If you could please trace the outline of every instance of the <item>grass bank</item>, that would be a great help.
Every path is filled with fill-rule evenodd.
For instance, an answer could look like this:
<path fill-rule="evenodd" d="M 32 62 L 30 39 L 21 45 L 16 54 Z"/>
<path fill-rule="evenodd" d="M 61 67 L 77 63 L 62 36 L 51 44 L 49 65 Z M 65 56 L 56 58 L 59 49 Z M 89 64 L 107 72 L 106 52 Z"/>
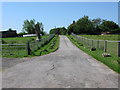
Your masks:
<path fill-rule="evenodd" d="M 102 53 L 104 53 L 104 51 L 98 49 L 95 51 L 90 51 L 89 47 L 88 47 L 84 45 L 80 45 L 82 44 L 78 43 L 74 37 L 70 35 L 71 36 L 67 36 L 73 44 L 74 44 L 80 49 L 85 52 L 89 55 L 92 56 L 92 57 L 106 65 L 113 70 L 118 73 L 120 73 L 120 67 L 118 62 L 120 59 L 120 58 L 117 57 L 113 55 L 110 57 L 104 57 L 103 58 Z"/>
<path fill-rule="evenodd" d="M 56 51 L 59 47 L 59 45 L 60 37 L 56 35 L 49 43 L 40 49 L 35 52 L 34 53 L 35 56 L 40 56 L 51 53 L 52 52 Z"/>

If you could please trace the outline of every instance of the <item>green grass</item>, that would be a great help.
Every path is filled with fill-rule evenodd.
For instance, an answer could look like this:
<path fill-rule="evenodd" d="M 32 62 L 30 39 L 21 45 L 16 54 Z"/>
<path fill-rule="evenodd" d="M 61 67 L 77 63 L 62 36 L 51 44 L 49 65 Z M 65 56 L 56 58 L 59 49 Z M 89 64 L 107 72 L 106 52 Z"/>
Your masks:
<path fill-rule="evenodd" d="M 39 56 L 43 55 L 48 54 L 55 51 L 59 48 L 59 43 L 60 37 L 59 36 L 55 36 L 49 43 L 42 48 L 38 50 L 34 53 L 36 55 L 34 56 Z"/>
<path fill-rule="evenodd" d="M 118 64 L 118 60 L 120 63 L 120 58 L 119 58 L 114 55 L 113 55 L 110 57 L 104 57 L 103 58 L 102 53 L 104 53 L 104 51 L 98 49 L 95 51 L 91 51 L 90 52 L 89 47 L 83 45 L 83 46 L 79 43 L 78 43 L 74 37 L 70 35 L 71 36 L 67 36 L 73 44 L 74 44 L 80 49 L 87 53 L 88 55 L 92 56 L 92 57 L 106 65 L 113 70 L 118 73 L 120 73 L 120 65 Z"/>
<path fill-rule="evenodd" d="M 120 40 L 119 36 L 120 37 L 119 35 L 79 35 L 90 39 L 101 40 L 113 40 L 117 41 Z"/>
<path fill-rule="evenodd" d="M 23 44 L 27 42 L 27 41 L 31 41 L 36 39 L 36 37 L 15 37 L 13 38 L 2 38 L 3 41 L 4 39 L 5 44 L 13 44 L 17 43 L 18 44 L 22 43 Z M 49 36 L 47 36 L 42 36 L 42 38 L 45 38 Z"/>
<path fill-rule="evenodd" d="M 120 38 L 118 38 L 118 35 L 81 35 L 79 36 L 85 37 L 89 39 L 100 40 L 109 40 L 116 41 L 120 40 Z M 118 42 L 113 42 L 107 41 L 107 52 L 114 55 L 118 56 Z M 100 49 L 102 49 L 103 51 L 104 47 L 104 41 L 100 41 L 99 43 L 100 47 Z M 97 41 L 94 41 L 93 46 L 97 48 Z M 91 41 L 91 43 L 92 43 L 92 42 Z"/>

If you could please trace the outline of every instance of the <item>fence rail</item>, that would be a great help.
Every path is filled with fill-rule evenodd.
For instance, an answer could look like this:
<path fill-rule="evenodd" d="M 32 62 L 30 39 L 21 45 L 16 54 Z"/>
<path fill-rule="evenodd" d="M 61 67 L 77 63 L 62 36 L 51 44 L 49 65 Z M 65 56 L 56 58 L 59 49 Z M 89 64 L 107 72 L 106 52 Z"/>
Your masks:
<path fill-rule="evenodd" d="M 40 39 L 42 40 L 40 41 L 28 41 L 27 43 L 23 44 L 1 44 L 2 48 L 0 51 L 1 53 L 2 51 L 2 56 L 5 57 L 3 56 L 7 57 L 12 56 L 16 56 L 17 57 L 30 55 L 34 52 L 42 47 L 48 43 L 49 43 L 49 42 L 55 35 L 54 34 L 50 34 L 48 37 Z"/>
<path fill-rule="evenodd" d="M 26 52 L 26 44 L 2 44 L 2 56 L 14 56 L 12 55 L 16 56 L 20 55 L 19 56 L 27 55 Z"/>
<path fill-rule="evenodd" d="M 29 55 L 33 53 L 31 52 L 34 52 L 48 43 L 49 43 L 49 41 L 56 35 L 54 34 L 50 34 L 49 37 L 45 38 L 41 38 L 43 39 L 40 41 L 36 41 L 28 42 L 27 45 L 27 54 Z"/>
<path fill-rule="evenodd" d="M 119 57 L 120 57 L 120 41 L 116 41 L 106 40 L 98 40 L 90 39 L 80 36 L 78 36 L 72 33 L 71 35 L 79 42 L 83 44 L 84 45 L 88 46 L 89 47 L 94 47 L 98 49 L 104 50 L 106 52 L 110 53 Z"/>

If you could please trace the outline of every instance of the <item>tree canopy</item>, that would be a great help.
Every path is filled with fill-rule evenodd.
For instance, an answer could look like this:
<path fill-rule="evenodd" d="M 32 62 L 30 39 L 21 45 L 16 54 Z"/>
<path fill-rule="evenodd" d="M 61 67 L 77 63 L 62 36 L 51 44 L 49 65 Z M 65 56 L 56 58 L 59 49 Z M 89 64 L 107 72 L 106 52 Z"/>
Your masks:
<path fill-rule="evenodd" d="M 67 29 L 64 27 L 60 27 L 58 28 L 54 28 L 50 30 L 50 34 L 53 34 L 64 35 L 67 33 Z"/>
<path fill-rule="evenodd" d="M 30 20 L 25 20 L 23 26 L 23 30 L 29 34 L 35 34 L 35 20 L 34 19 L 32 20 L 28 21 Z"/>
<path fill-rule="evenodd" d="M 75 22 L 75 21 L 71 24 L 69 25 L 67 29 L 69 30 L 67 31 L 69 35 L 70 34 L 72 33 L 79 34 L 94 34 L 92 35 L 97 34 L 101 34 L 101 32 L 108 32 L 108 31 L 112 33 L 118 33 L 120 29 L 118 25 L 114 22 L 113 21 L 103 20 L 99 18 L 91 20 L 88 16 L 85 16 L 81 18 Z"/>
<path fill-rule="evenodd" d="M 23 26 L 23 32 L 27 32 L 29 34 L 35 34 L 36 33 L 36 29 L 35 31 L 36 27 L 35 28 L 36 24 L 39 25 L 39 28 L 41 28 L 37 30 L 39 30 L 41 35 L 44 35 L 45 34 L 44 29 L 42 22 L 38 22 L 36 23 L 36 21 L 34 19 L 32 20 L 28 21 L 30 20 L 25 20 Z"/>

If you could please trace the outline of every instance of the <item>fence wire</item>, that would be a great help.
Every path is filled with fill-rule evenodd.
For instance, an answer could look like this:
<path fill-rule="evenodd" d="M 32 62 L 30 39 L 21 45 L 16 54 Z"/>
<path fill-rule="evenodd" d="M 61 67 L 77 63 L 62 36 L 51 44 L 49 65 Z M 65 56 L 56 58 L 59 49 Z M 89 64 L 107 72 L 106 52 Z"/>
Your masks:
<path fill-rule="evenodd" d="M 41 41 L 32 41 L 24 44 L 1 44 L 2 48 L 1 47 L 0 52 L 2 52 L 2 56 L 5 57 L 13 56 L 16 57 L 20 57 L 21 55 L 21 57 L 29 55 L 28 54 L 29 49 L 31 52 L 34 52 L 39 49 L 50 41 L 55 35 L 54 34 L 50 34 L 48 37 L 44 38 L 43 37 Z M 29 43 L 29 47 L 28 48 L 28 43 Z"/>
<path fill-rule="evenodd" d="M 18 56 L 23 56 L 27 55 L 26 48 L 26 44 L 2 44 L 2 56 L 13 56 L 13 55 L 17 57 Z"/>
<path fill-rule="evenodd" d="M 30 52 L 34 52 L 42 47 L 48 43 L 49 43 L 49 41 L 56 35 L 54 34 L 50 34 L 49 37 L 46 38 L 42 38 L 41 41 L 35 41 L 29 42 L 29 44 Z M 28 52 L 29 52 L 29 51 L 28 50 Z"/>
<path fill-rule="evenodd" d="M 98 49 L 104 50 L 104 51 L 116 56 L 120 55 L 117 53 L 120 51 L 118 51 L 120 47 L 118 46 L 120 42 L 120 41 L 116 41 L 104 40 L 98 40 L 90 39 L 80 36 L 78 36 L 72 33 L 71 35 L 80 43 L 88 47 L 94 47 Z"/>

